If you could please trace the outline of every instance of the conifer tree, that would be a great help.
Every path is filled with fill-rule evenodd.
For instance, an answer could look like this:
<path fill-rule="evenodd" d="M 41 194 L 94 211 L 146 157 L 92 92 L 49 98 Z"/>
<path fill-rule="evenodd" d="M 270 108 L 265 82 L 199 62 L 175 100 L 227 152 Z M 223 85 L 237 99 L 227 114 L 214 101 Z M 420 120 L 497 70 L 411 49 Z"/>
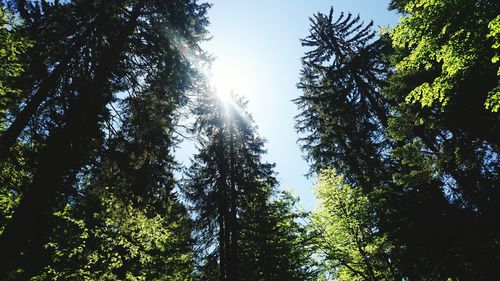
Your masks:
<path fill-rule="evenodd" d="M 395 266 L 401 274 L 412 279 L 443 279 L 450 278 L 486 280 L 497 275 L 493 263 L 498 261 L 496 237 L 498 233 L 493 225 L 498 204 L 498 114 L 493 112 L 494 90 L 498 82 L 495 66 L 484 60 L 494 57 L 494 11 L 498 10 L 496 2 L 487 1 L 392 1 L 392 8 L 404 9 L 409 17 L 388 34 L 384 34 L 378 39 L 367 29 L 362 29 L 358 19 L 333 20 L 332 15 L 316 15 L 312 21 L 311 34 L 302 44 L 313 48 L 304 56 L 300 87 L 304 94 L 296 100 L 302 112 L 298 117 L 298 132 L 308 133 L 303 142 L 315 172 L 329 166 L 344 176 L 344 181 L 355 190 L 361 188 L 374 209 L 373 224 L 392 242 Z M 449 9 L 453 2 L 457 9 Z M 481 249 L 481 255 L 476 254 L 476 249 Z M 478 87 L 475 81 L 482 81 Z"/>
<path fill-rule="evenodd" d="M 193 130 L 199 134 L 199 152 L 195 157 L 189 170 L 184 192 L 191 208 L 194 219 L 195 235 L 199 249 L 200 280 L 314 280 L 317 272 L 313 261 L 312 238 L 305 225 L 298 221 L 307 217 L 307 213 L 293 210 L 297 201 L 287 193 L 277 191 L 272 164 L 264 163 L 261 158 L 265 151 L 263 147 L 264 141 L 258 137 L 250 115 L 246 111 L 246 104 L 243 99 L 233 95 L 231 100 L 226 102 L 213 95 L 201 96 L 195 111 L 199 116 Z"/>
<path fill-rule="evenodd" d="M 261 157 L 265 151 L 263 147 L 264 141 L 256 135 L 255 129 L 250 116 L 245 110 L 245 102 L 240 98 L 233 96 L 232 101 L 225 103 L 213 94 L 201 96 L 195 111 L 198 115 L 194 130 L 199 134 L 199 152 L 194 158 L 188 173 L 188 179 L 185 189 L 185 194 L 195 217 L 195 236 L 200 246 L 203 250 L 202 256 L 208 261 L 216 257 L 218 264 L 217 272 L 219 280 L 241 280 L 240 269 L 241 258 L 240 247 L 241 231 L 245 224 L 241 219 L 245 205 L 252 198 L 261 192 L 264 185 L 274 186 L 276 182 L 273 170 L 274 165 L 262 162 Z"/>
<path fill-rule="evenodd" d="M 173 147 L 176 142 L 173 132 L 178 113 L 174 110 L 186 102 L 183 94 L 191 84 L 186 76 L 167 68 L 163 71 L 150 73 L 135 95 L 127 97 L 120 102 L 114 103 L 113 127 L 109 129 L 107 138 L 83 173 L 80 181 L 78 193 L 71 196 L 71 202 L 55 214 L 55 221 L 49 239 L 46 265 L 37 278 L 48 279 L 83 278 L 123 280 L 129 278 L 144 278 L 148 280 L 164 279 L 169 280 L 189 280 L 193 271 L 193 252 L 191 234 L 191 222 L 186 210 L 179 202 L 173 188 L 175 181 L 172 174 L 177 165 L 173 159 Z"/>
<path fill-rule="evenodd" d="M 0 247 L 9 259 L 0 265 L 0 273 L 3 278 L 21 264 L 25 265 L 27 276 L 34 275 L 43 265 L 42 257 L 45 243 L 51 230 L 52 211 L 65 207 L 69 195 L 77 191 L 82 170 L 93 159 L 101 159 L 97 155 L 105 138 L 115 126 L 115 120 L 110 120 L 110 106 L 116 93 L 128 92 L 131 96 L 147 94 L 140 90 L 146 80 L 152 88 L 151 78 L 160 82 L 160 76 L 175 76 L 183 79 L 168 79 L 170 84 L 168 89 L 157 83 L 158 92 L 163 91 L 163 101 L 171 107 L 177 106 L 180 97 L 194 88 L 196 77 L 193 67 L 194 61 L 205 56 L 197 44 L 205 38 L 206 10 L 209 5 L 190 1 L 137 1 L 9 1 L 25 23 L 22 33 L 35 44 L 28 55 L 25 77 L 19 85 L 27 99 L 8 111 L 10 122 L 0 136 L 0 153 L 3 158 L 12 151 L 12 147 L 17 141 L 39 147 L 34 163 L 33 176 L 23 189 L 23 196 L 0 236 Z M 148 204 L 158 190 L 143 192 L 151 188 L 147 184 L 143 190 L 137 189 L 138 196 Z M 171 186 L 168 181 L 161 184 Z M 167 187 L 163 192 L 170 194 Z"/>
<path fill-rule="evenodd" d="M 277 280 L 317 280 L 319 271 L 316 262 L 314 237 L 316 233 L 310 231 L 309 214 L 303 210 L 299 210 L 298 203 L 298 198 L 294 198 L 288 191 L 278 191 L 263 187 L 264 191 L 253 198 L 246 206 L 241 218 L 245 226 L 242 230 L 241 239 L 242 256 L 241 261 L 242 280 Z"/>
<path fill-rule="evenodd" d="M 300 140 L 311 164 L 313 172 L 317 172 L 326 167 L 332 166 L 345 175 L 347 180 L 354 184 L 360 184 L 368 188 L 365 184 L 382 180 L 386 176 L 384 169 L 375 169 L 371 167 L 384 167 L 385 159 L 379 156 L 388 148 L 384 130 L 389 115 L 387 101 L 377 92 L 383 84 L 389 68 L 382 57 L 390 49 L 382 38 L 375 40 L 375 33 L 371 30 L 373 23 L 364 25 L 359 16 L 342 14 L 334 21 L 332 8 L 328 15 L 319 13 L 310 19 L 311 23 L 310 35 L 302 40 L 302 45 L 309 48 L 302 60 L 303 67 L 298 87 L 304 94 L 295 100 L 301 112 L 297 117 L 297 131 L 306 135 Z"/>

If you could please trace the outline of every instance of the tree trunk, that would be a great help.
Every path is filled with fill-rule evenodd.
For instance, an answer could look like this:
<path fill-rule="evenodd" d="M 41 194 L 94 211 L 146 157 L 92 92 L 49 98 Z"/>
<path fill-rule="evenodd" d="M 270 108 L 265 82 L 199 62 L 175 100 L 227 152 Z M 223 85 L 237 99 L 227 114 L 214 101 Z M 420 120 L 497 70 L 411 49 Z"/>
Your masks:
<path fill-rule="evenodd" d="M 219 226 L 219 281 L 225 281 L 226 279 L 226 260 L 225 233 L 226 230 L 224 226 L 224 222 L 223 211 L 221 207 L 219 210 L 219 222 L 218 220 Z"/>
<path fill-rule="evenodd" d="M 79 136 L 77 132 L 95 133 L 98 128 L 98 114 L 78 114 L 83 111 L 95 113 L 99 107 L 95 104 L 99 99 L 95 98 L 88 103 L 89 97 L 86 101 L 81 101 L 73 105 L 74 118 L 67 126 L 52 133 L 47 142 L 47 146 L 41 154 L 41 159 L 39 163 L 31 185 L 22 198 L 19 206 L 0 237 L 0 245 L 3 257 L 10 257 L 0 264 L 0 277 L 5 277 L 22 260 L 27 260 L 31 262 L 24 261 L 30 274 L 35 274 L 40 267 L 42 260 L 33 256 L 41 252 L 49 231 L 49 221 L 52 209 L 57 202 L 63 201 L 62 194 L 66 185 L 65 178 L 78 169 L 85 157 L 82 145 L 91 136 L 85 137 Z M 84 104 L 91 106 L 95 109 L 85 111 Z"/>
<path fill-rule="evenodd" d="M 234 144 L 235 140 L 234 135 L 234 122 L 230 115 L 229 120 L 230 138 L 229 142 L 230 164 L 229 169 L 230 191 L 229 197 L 230 201 L 230 215 L 229 220 L 231 228 L 230 251 L 230 263 L 228 267 L 228 279 L 232 281 L 236 281 L 240 279 L 238 275 L 239 271 L 238 248 L 238 236 L 237 213 L 237 195 L 235 183 L 236 176 L 235 165 L 235 151 Z"/>
<path fill-rule="evenodd" d="M 10 149 L 14 144 L 28 124 L 30 120 L 35 114 L 41 103 L 45 101 L 55 90 L 58 81 L 73 58 L 77 56 L 85 41 L 95 27 L 89 26 L 82 34 L 74 39 L 74 42 L 65 55 L 50 74 L 46 78 L 41 81 L 40 85 L 31 99 L 27 103 L 25 107 L 19 112 L 12 123 L 0 136 L 0 159 L 5 157 L 8 153 Z M 21 1 L 19 8 L 21 12 L 24 10 L 25 17 L 27 17 L 26 12 L 24 9 L 25 1 Z M 99 13 L 99 18 L 107 18 L 109 15 L 105 13 L 105 9 L 101 9 L 104 11 Z M 119 0 L 117 5 L 122 5 L 123 0 Z"/>
<path fill-rule="evenodd" d="M 111 97 L 106 88 L 109 77 L 116 66 L 125 47 L 127 39 L 136 27 L 138 18 L 144 5 L 144 1 L 140 1 L 134 8 L 127 23 L 112 43 L 103 56 L 96 72 L 95 78 L 82 90 L 79 98 L 73 103 L 65 116 L 66 124 L 63 128 L 54 130 L 49 137 L 46 146 L 41 153 L 41 158 L 31 184 L 23 196 L 19 205 L 0 237 L 0 248 L 5 261 L 0 264 L 0 278 L 7 277 L 16 267 L 23 256 L 31 255 L 41 252 L 49 232 L 49 226 L 48 221 L 55 205 L 63 199 L 64 188 L 72 184 L 66 180 L 70 176 L 76 172 L 84 161 L 88 158 L 90 153 L 86 147 L 96 141 L 100 135 L 99 120 L 105 111 L 105 107 Z M 40 269 L 42 261 L 39 257 L 30 256 L 26 258 L 31 261 L 28 269 L 29 274 L 34 274 Z"/>

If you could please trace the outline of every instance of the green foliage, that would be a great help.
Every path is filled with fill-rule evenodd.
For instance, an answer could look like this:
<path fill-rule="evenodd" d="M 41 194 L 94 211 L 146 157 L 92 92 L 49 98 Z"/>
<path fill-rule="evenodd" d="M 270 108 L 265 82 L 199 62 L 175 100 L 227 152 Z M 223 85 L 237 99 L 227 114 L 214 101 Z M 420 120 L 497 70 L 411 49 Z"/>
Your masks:
<path fill-rule="evenodd" d="M 490 31 L 487 36 L 493 39 L 493 43 L 492 47 L 495 51 L 495 53 L 491 60 L 493 64 L 499 64 L 500 58 L 500 15 L 493 20 L 488 24 Z M 490 109 L 494 112 L 498 112 L 500 109 L 500 85 L 496 85 L 498 86 L 490 92 L 489 91 L 488 97 L 485 104 L 486 108 Z M 500 64 L 496 75 L 500 76 Z"/>
<path fill-rule="evenodd" d="M 429 71 L 433 69 L 438 69 L 438 73 L 430 81 L 422 83 L 413 88 L 406 98 L 406 102 L 418 102 L 424 107 L 429 107 L 435 102 L 443 107 L 449 103 L 450 99 L 454 99 L 462 84 L 479 71 L 484 72 L 481 79 L 490 79 L 488 72 L 495 70 L 489 59 L 495 60 L 495 17 L 497 17 L 499 6 L 493 1 L 416 0 L 408 2 L 405 7 L 406 16 L 401 21 L 390 33 L 394 48 L 410 50 L 396 65 L 397 71 L 402 72 L 413 70 L 420 70 Z M 489 93 L 487 98 L 481 94 L 486 107 L 494 112 L 498 111 L 498 78 L 495 85 L 485 81 L 491 88 L 487 90 Z"/>
<path fill-rule="evenodd" d="M 199 152 L 192 161 L 184 191 L 194 216 L 195 234 L 199 249 L 199 280 L 315 280 L 317 273 L 313 258 L 312 237 L 306 226 L 299 221 L 307 217 L 306 212 L 295 211 L 297 200 L 288 193 L 275 191 L 276 181 L 273 175 L 273 165 L 262 161 L 264 141 L 258 137 L 251 117 L 246 111 L 246 104 L 242 99 L 234 96 L 232 101 L 224 103 L 214 95 L 201 96 L 196 110 L 198 117 L 195 128 L 199 133 Z"/>
<path fill-rule="evenodd" d="M 494 226 L 500 197 L 498 186 L 500 171 L 499 158 L 500 126 L 497 112 L 493 111 L 494 90 L 498 85 L 498 66 L 490 60 L 498 53 L 495 48 L 498 1 L 437 1 L 391 1 L 392 7 L 407 14 L 388 36 L 384 33 L 378 39 L 373 36 L 363 40 L 371 31 L 360 27 L 358 19 L 340 17 L 336 22 L 330 15 L 317 14 L 311 21 L 310 35 L 303 41 L 303 45 L 310 48 L 305 53 L 299 87 L 304 93 L 296 101 L 301 111 L 297 119 L 297 130 L 306 135 L 302 140 L 313 170 L 319 172 L 322 167 L 333 168 L 343 177 L 339 194 L 348 198 L 337 201 L 368 206 L 369 213 L 354 211 L 344 216 L 346 222 L 359 220 L 390 248 L 390 260 L 399 279 L 440 280 L 450 278 L 486 280 L 498 275 L 496 269 L 499 233 Z M 344 234 L 336 233 L 329 248 L 343 250 L 354 241 L 362 241 L 358 235 L 361 231 L 345 234 L 348 228 L 337 225 L 330 232 L 343 230 Z M 344 278 L 375 279 L 376 269 L 370 272 L 367 261 L 360 269 L 344 267 Z M 337 206 L 331 212 L 336 215 L 341 203 L 324 202 L 324 207 Z M 344 257 L 359 262 L 359 257 L 338 255 L 334 258 Z M 381 257 L 375 263 L 389 260 Z M 490 107 L 485 107 L 489 96 Z M 357 271 L 367 275 L 361 278 Z"/>
<path fill-rule="evenodd" d="M 393 248 L 387 236 L 378 230 L 376 209 L 369 197 L 358 187 L 352 187 L 346 184 L 343 177 L 336 174 L 335 170 L 324 170 L 320 175 L 315 189 L 316 195 L 319 200 L 319 207 L 313 214 L 313 220 L 312 227 L 319 233 L 317 239 L 319 255 L 324 259 L 326 269 L 335 280 L 398 280 L 398 275 L 393 262 L 394 258 L 391 253 Z"/>
<path fill-rule="evenodd" d="M 54 227 L 51 241 L 45 246 L 50 254 L 51 260 L 46 268 L 31 280 L 190 280 L 190 275 L 192 271 L 192 260 L 188 226 L 189 220 L 186 213 L 182 214 L 182 209 L 176 207 L 174 202 L 170 202 L 170 210 L 161 215 L 150 216 L 145 212 L 134 207 L 131 203 L 123 202 L 107 191 L 85 200 L 93 199 L 92 205 L 73 206 L 68 205 L 61 211 L 55 213 Z"/>
<path fill-rule="evenodd" d="M 3 232 L 5 226 L 12 216 L 13 212 L 18 205 L 23 191 L 31 179 L 30 169 L 30 165 L 28 162 L 27 155 L 29 155 L 29 150 L 21 145 L 17 145 L 13 150 L 13 155 L 8 159 L 1 161 L 0 162 L 0 233 Z"/>
<path fill-rule="evenodd" d="M 287 192 L 277 192 L 274 165 L 263 161 L 265 141 L 259 137 L 244 100 L 235 96 L 227 104 L 205 89 L 205 80 L 196 67 L 210 60 L 199 44 L 207 38 L 207 4 L 196 1 L 115 0 L 71 1 L 0 1 L 0 233 L 0 249 L 4 258 L 0 264 L 0 279 L 15 280 L 365 280 L 492 280 L 499 276 L 500 248 L 497 223 L 500 210 L 500 126 L 498 113 L 500 109 L 500 2 L 487 0 L 391 0 L 390 7 L 404 14 L 396 28 L 378 35 L 358 17 L 351 14 L 317 13 L 311 18 L 310 34 L 300 42 L 307 50 L 302 60 L 299 87 L 304 93 L 294 101 L 300 108 L 296 126 L 313 172 L 320 173 L 315 192 L 321 205 L 312 215 L 296 209 L 299 201 Z M 179 142 L 176 130 L 182 107 L 189 104 L 189 94 L 199 92 L 192 112 L 197 116 L 193 131 L 200 145 L 181 189 L 184 201 L 177 199 L 175 172 L 181 170 L 172 153 Z"/>
<path fill-rule="evenodd" d="M 243 278 L 241 258 L 241 236 L 247 220 L 241 218 L 245 213 L 249 203 L 256 198 L 263 201 L 267 201 L 265 185 L 274 186 L 276 182 L 273 169 L 274 165 L 264 162 L 260 159 L 264 153 L 264 140 L 257 136 L 256 129 L 250 115 L 246 111 L 246 102 L 233 94 L 232 101 L 225 103 L 219 99 L 215 94 L 210 92 L 200 96 L 194 111 L 198 116 L 193 130 L 198 133 L 199 151 L 193 158 L 191 166 L 188 171 L 188 178 L 183 190 L 194 218 L 195 229 L 194 234 L 198 246 L 202 249 L 199 253 L 199 259 L 206 263 L 199 266 L 211 272 L 200 272 L 204 276 L 213 276 L 217 275 L 224 280 L 231 280 Z M 214 273 L 214 261 L 219 262 Z"/>
<path fill-rule="evenodd" d="M 15 23 L 15 17 L 4 6 L 0 6 L 0 114 L 3 115 L 6 109 L 13 100 L 16 101 L 20 92 L 13 85 L 13 79 L 20 76 L 23 71 L 22 57 L 30 45 L 27 40 L 19 36 L 16 32 L 18 27 Z M 3 124 L 0 128 L 3 128 Z"/>
<path fill-rule="evenodd" d="M 375 41 L 376 34 L 371 29 L 373 22 L 365 26 L 359 16 L 355 17 L 351 14 L 342 14 L 335 21 L 332 9 L 328 15 L 319 13 L 310 19 L 311 23 L 310 35 L 302 40 L 302 45 L 309 48 L 302 60 L 301 78 L 298 87 L 304 94 L 295 100 L 301 112 L 297 117 L 297 130 L 305 135 L 300 141 L 310 160 L 313 171 L 319 172 L 322 168 L 333 166 L 355 184 L 363 184 L 369 177 L 371 181 L 383 176 L 383 170 L 375 171 L 369 167 L 383 167 L 383 161 L 375 156 L 388 145 L 383 138 L 385 133 L 383 129 L 387 121 L 388 112 L 385 98 L 377 94 L 389 69 L 383 58 L 389 49 L 384 37 Z"/>
<path fill-rule="evenodd" d="M 186 212 L 172 191 L 175 184 L 173 173 L 178 167 L 173 158 L 173 151 L 177 141 L 174 130 L 178 117 L 178 109 L 187 103 L 187 93 L 197 91 L 202 79 L 195 66 L 205 61 L 206 55 L 198 44 L 206 39 L 207 11 L 210 5 L 193 1 L 8 1 L 22 25 L 5 27 L 5 18 L 2 12 L 1 33 L 10 49 L 2 53 L 2 67 L 4 58 L 13 63 L 20 61 L 21 48 L 12 43 L 19 33 L 33 44 L 22 57 L 24 69 L 20 77 L 16 68 L 1 68 L 11 76 L 4 78 L 27 99 L 9 101 L 0 141 L 1 173 L 1 220 L 0 249 L 10 259 L 0 264 L 0 279 L 26 280 L 34 276 L 39 280 L 55 279 L 66 280 L 82 279 L 93 280 L 190 280 L 192 271 L 191 224 Z"/>
<path fill-rule="evenodd" d="M 309 214 L 304 211 L 297 211 L 298 199 L 293 197 L 289 192 L 281 191 L 274 195 L 257 196 L 249 202 L 242 216 L 244 223 L 241 236 L 242 258 L 242 280 L 313 280 L 317 278 L 317 270 L 314 257 L 313 233 L 309 231 L 309 225 L 304 223 L 309 219 Z"/>

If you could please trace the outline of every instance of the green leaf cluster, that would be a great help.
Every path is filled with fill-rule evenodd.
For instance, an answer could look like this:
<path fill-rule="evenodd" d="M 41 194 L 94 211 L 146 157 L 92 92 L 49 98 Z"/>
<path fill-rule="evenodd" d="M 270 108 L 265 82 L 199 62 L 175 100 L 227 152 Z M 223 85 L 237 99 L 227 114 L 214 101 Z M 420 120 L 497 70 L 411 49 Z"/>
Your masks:
<path fill-rule="evenodd" d="M 191 280 L 190 275 L 192 271 L 192 257 L 189 234 L 189 229 L 185 225 L 190 223 L 186 213 L 182 220 L 175 220 L 171 218 L 179 216 L 179 209 L 172 204 L 171 210 L 164 214 L 152 216 L 128 203 L 124 202 L 110 193 L 106 192 L 95 198 L 94 206 L 72 206 L 68 205 L 61 211 L 54 213 L 54 225 L 51 241 L 44 246 L 50 254 L 51 261 L 33 280 Z"/>
<path fill-rule="evenodd" d="M 332 278 L 371 280 L 385 279 L 436 280 L 455 279 L 488 280 L 499 274 L 493 265 L 498 262 L 498 238 L 500 234 L 494 226 L 499 208 L 499 179 L 500 125 L 495 103 L 498 77 L 497 52 L 499 1 L 452 1 L 442 0 L 424 1 L 405 1 L 391 1 L 391 7 L 403 13 L 398 26 L 376 37 L 369 24 L 364 26 L 358 17 L 340 14 L 336 20 L 331 14 L 316 14 L 311 20 L 310 34 L 301 42 L 307 49 L 303 58 L 299 88 L 303 94 L 295 100 L 301 113 L 297 116 L 297 131 L 303 135 L 300 140 L 311 164 L 312 172 L 319 174 L 319 197 L 323 207 L 318 216 L 325 218 L 316 225 L 327 225 L 318 233 L 331 233 L 325 240 L 330 240 L 331 245 L 321 244 L 320 249 L 333 249 L 331 255 Z M 375 252 L 353 247 L 356 241 L 364 241 L 359 235 L 368 239 L 362 244 Z M 389 275 L 375 268 L 388 269 L 388 260 L 393 265 Z M 376 251 L 386 252 L 387 257 L 377 256 Z M 348 207 L 342 216 L 337 212 Z M 341 180 L 330 173 L 342 175 Z M 366 252 L 360 255 L 353 250 Z"/>
<path fill-rule="evenodd" d="M 469 77 L 480 71 L 488 72 L 496 67 L 490 63 L 496 63 L 496 51 L 498 43 L 498 39 L 495 34 L 498 13 L 498 5 L 490 1 L 418 0 L 408 2 L 403 11 L 407 14 L 390 33 L 393 46 L 398 49 L 406 49 L 410 51 L 396 63 L 395 67 L 398 72 L 423 70 L 427 71 L 436 70 L 437 74 L 427 82 L 423 82 L 412 89 L 406 97 L 406 102 L 418 102 L 424 107 L 430 107 L 435 102 L 443 108 L 449 103 L 450 99 L 454 99 L 462 84 L 466 82 Z M 488 109 L 494 112 L 498 112 L 498 82 L 488 91 L 488 95 L 483 102 Z"/>
<path fill-rule="evenodd" d="M 324 268 L 335 280 L 396 280 L 401 277 L 391 259 L 394 247 L 391 243 L 386 234 L 380 231 L 377 225 L 377 217 L 373 200 L 358 187 L 352 187 L 345 183 L 343 176 L 337 174 L 335 170 L 329 169 L 320 173 L 315 190 L 316 196 L 319 201 L 319 208 L 313 212 L 313 219 L 311 227 L 317 231 L 318 254 L 323 258 Z"/>
<path fill-rule="evenodd" d="M 21 75 L 23 71 L 23 56 L 30 46 L 29 41 L 19 35 L 17 31 L 18 26 L 16 17 L 5 6 L 0 6 L 0 115 L 4 115 L 6 109 L 10 106 L 13 101 L 17 101 L 21 93 L 14 85 L 13 80 Z"/>

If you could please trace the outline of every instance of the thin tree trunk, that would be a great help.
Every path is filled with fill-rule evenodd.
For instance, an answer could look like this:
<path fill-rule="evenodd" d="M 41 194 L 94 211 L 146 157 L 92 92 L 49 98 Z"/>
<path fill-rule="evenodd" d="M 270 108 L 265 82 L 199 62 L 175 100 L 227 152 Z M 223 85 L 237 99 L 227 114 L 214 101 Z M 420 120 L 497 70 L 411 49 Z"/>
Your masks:
<path fill-rule="evenodd" d="M 229 176 L 230 184 L 230 198 L 231 202 L 230 213 L 231 236 L 230 247 L 230 260 L 231 262 L 228 268 L 228 276 L 229 280 L 234 281 L 240 280 L 238 275 L 239 271 L 238 246 L 238 234 L 237 215 L 236 217 L 237 209 L 237 195 L 235 183 L 236 176 L 235 165 L 235 151 L 234 144 L 235 140 L 234 133 L 234 122 L 230 115 L 229 117 L 230 137 L 229 143 L 230 159 L 230 178 Z"/>
<path fill-rule="evenodd" d="M 219 225 L 219 281 L 225 281 L 226 279 L 226 258 L 225 260 L 226 255 L 225 240 L 225 235 L 224 218 L 222 214 L 223 212 L 222 208 L 220 208 L 219 211 L 219 217 L 218 221 Z"/>
<path fill-rule="evenodd" d="M 23 130 L 27 127 L 29 120 L 35 115 L 38 108 L 55 90 L 58 81 L 73 58 L 77 56 L 85 41 L 91 34 L 93 27 L 88 27 L 81 35 L 74 39 L 74 43 L 66 53 L 64 57 L 54 69 L 46 78 L 42 80 L 36 92 L 26 105 L 16 116 L 14 120 L 10 125 L 0 136 L 0 159 L 4 158 L 21 134 Z M 25 1 L 20 1 L 20 10 L 26 14 L 25 8 Z M 104 18 L 108 16 L 105 12 L 100 12 L 98 18 Z M 119 0 L 117 5 L 122 5 L 123 0 Z M 101 9 L 105 11 L 107 9 Z"/>
<path fill-rule="evenodd" d="M 228 265 L 230 258 L 228 253 L 230 250 L 229 246 L 230 228 L 228 221 L 228 213 L 227 182 L 227 174 L 225 153 L 225 146 L 224 129 L 221 127 L 218 132 L 218 148 L 216 151 L 216 159 L 219 172 L 219 181 L 217 185 L 218 190 L 219 210 L 219 244 L 219 281 L 228 281 Z M 222 118 L 219 111 L 218 119 Z"/>
<path fill-rule="evenodd" d="M 0 159 L 5 157 L 20 135 L 21 133 L 26 127 L 30 119 L 35 115 L 36 111 L 42 102 L 49 96 L 51 92 L 56 86 L 58 78 L 60 77 L 66 64 L 67 63 L 61 62 L 55 69 L 41 84 L 39 88 L 32 98 L 22 110 L 17 115 L 14 121 L 0 136 Z"/>

